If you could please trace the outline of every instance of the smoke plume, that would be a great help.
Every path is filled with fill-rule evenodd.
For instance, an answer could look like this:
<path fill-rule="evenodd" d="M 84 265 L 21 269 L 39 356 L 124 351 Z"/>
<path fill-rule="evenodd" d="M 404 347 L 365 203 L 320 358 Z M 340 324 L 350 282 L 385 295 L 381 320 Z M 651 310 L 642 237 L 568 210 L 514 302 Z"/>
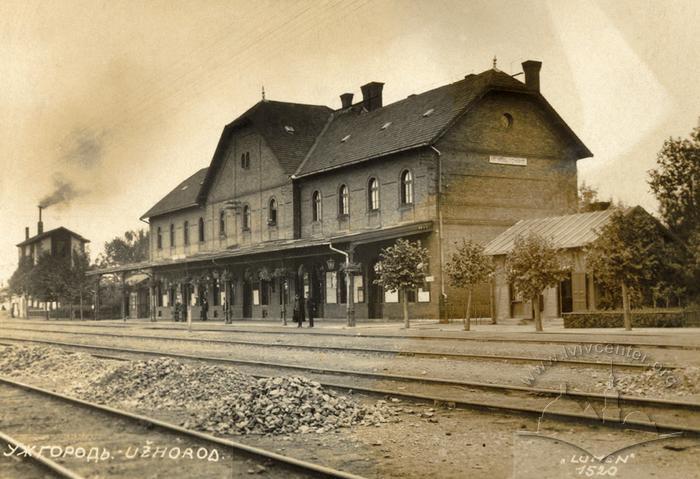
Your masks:
<path fill-rule="evenodd" d="M 68 204 L 76 197 L 84 193 L 84 191 L 77 189 L 73 183 L 60 175 L 55 175 L 53 179 L 54 187 L 53 192 L 43 197 L 39 202 L 39 206 L 43 208 L 58 204 Z"/>

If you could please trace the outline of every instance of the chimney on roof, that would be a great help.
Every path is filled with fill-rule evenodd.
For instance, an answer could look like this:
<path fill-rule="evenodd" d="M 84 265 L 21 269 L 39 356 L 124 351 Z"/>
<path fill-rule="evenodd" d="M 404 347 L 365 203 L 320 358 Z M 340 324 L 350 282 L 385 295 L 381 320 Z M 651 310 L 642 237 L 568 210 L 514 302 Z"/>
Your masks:
<path fill-rule="evenodd" d="M 543 63 L 539 61 L 529 60 L 522 63 L 522 67 L 525 75 L 525 83 L 527 88 L 533 91 L 540 92 L 540 72 L 542 64 Z"/>
<path fill-rule="evenodd" d="M 377 82 L 371 82 L 367 84 L 362 86 L 361 89 L 363 96 L 363 106 L 367 111 L 371 111 L 382 107 L 382 97 L 383 83 Z"/>
<path fill-rule="evenodd" d="M 353 93 L 344 93 L 340 95 L 340 97 L 343 110 L 344 109 L 349 108 L 352 104 L 353 97 Z"/>
<path fill-rule="evenodd" d="M 30 236 L 30 234 L 29 227 L 25 227 L 25 240 L 28 240 Z"/>
<path fill-rule="evenodd" d="M 39 212 L 39 219 L 37 225 L 37 234 L 42 234 L 43 232 L 42 210 L 43 208 L 42 206 L 38 206 Z"/>

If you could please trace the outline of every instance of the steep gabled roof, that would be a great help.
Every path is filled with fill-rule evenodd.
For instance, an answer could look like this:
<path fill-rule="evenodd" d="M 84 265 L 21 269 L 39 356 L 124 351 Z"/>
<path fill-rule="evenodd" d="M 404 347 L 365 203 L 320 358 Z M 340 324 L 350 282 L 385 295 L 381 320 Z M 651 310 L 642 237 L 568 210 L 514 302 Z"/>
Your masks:
<path fill-rule="evenodd" d="M 186 208 L 197 206 L 197 197 L 206 174 L 208 168 L 203 168 L 198 171 L 179 184 L 145 213 L 141 217 L 141 219 L 151 218 L 157 216 L 167 213 L 177 211 Z"/>
<path fill-rule="evenodd" d="M 502 233 L 486 245 L 485 253 L 489 255 L 502 255 L 507 254 L 513 249 L 515 239 L 522 235 L 533 233 L 550 240 L 556 248 L 564 249 L 582 247 L 594 241 L 598 237 L 598 232 L 609 220 L 616 210 L 614 207 L 606 210 L 552 217 L 540 218 L 520 221 Z"/>
<path fill-rule="evenodd" d="M 30 244 L 34 243 L 52 235 L 57 232 L 62 231 L 67 233 L 74 237 L 83 243 L 89 243 L 89 240 L 74 232 L 64 227 L 59 227 L 53 229 L 34 236 L 29 238 L 15 246 L 20 247 Z"/>
<path fill-rule="evenodd" d="M 210 187 L 223 162 L 230 138 L 233 132 L 240 127 L 248 125 L 252 126 L 263 138 L 275 155 L 284 173 L 291 176 L 301 163 L 331 115 L 332 110 L 326 106 L 301 104 L 275 101 L 262 100 L 225 127 L 222 133 L 198 198 L 198 202 L 203 203 L 206 199 Z"/>
<path fill-rule="evenodd" d="M 574 145 L 574 151 L 579 159 L 593 155 L 540 94 L 529 89 L 521 82 L 501 71 L 493 69 L 477 75 L 469 75 L 465 79 L 425 92 L 368 112 L 358 105 L 335 112 L 331 120 L 294 176 L 301 177 L 410 149 L 431 145 L 438 140 L 451 125 L 479 99 L 492 90 L 514 91 L 531 95 L 540 100 L 545 108 L 554 118 Z"/>

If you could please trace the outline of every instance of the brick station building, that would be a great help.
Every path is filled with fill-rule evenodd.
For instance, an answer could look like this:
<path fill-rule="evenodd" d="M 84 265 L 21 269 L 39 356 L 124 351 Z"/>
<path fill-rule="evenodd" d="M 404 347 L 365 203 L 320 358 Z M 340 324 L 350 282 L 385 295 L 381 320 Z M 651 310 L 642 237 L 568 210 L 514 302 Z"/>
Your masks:
<path fill-rule="evenodd" d="M 294 293 L 312 298 L 318 318 L 401 318 L 400 295 L 373 284 L 379 251 L 401 237 L 420 241 L 430 252 L 429 276 L 424 286 L 408 294 L 412 318 L 461 317 L 465 298 L 446 284 L 442 266 L 462 237 L 486 243 L 520 220 L 575 212 L 577 203 L 577 160 L 593 155 L 540 93 L 540 61 L 523 62 L 524 82 L 494 68 L 384 106 L 381 83 L 374 82 L 361 86 L 362 100 L 354 102 L 351 93 L 341 95 L 341 108 L 262 100 L 225 127 L 209 166 L 192 174 L 143 215 L 150 225 L 150 261 L 96 272 L 149 276 L 151 312 L 155 318 L 172 318 L 174 303 L 186 304 L 194 320 L 199 318 L 202 299 L 209 301 L 209 317 L 222 318 L 227 308 L 231 318 L 290 318 Z M 493 293 L 486 284 L 475 299 L 476 315 L 490 316 Z"/>

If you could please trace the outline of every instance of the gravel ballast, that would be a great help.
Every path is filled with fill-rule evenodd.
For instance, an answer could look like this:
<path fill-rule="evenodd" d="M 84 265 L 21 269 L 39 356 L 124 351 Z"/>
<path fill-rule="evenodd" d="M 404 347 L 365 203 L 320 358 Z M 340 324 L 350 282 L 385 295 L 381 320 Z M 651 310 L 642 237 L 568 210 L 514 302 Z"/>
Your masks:
<path fill-rule="evenodd" d="M 158 358 L 145 361 L 105 361 L 84 353 L 70 352 L 52 346 L 12 346 L 5 349 L 0 360 L 0 373 L 8 376 L 21 377 L 52 375 L 63 380 L 62 392 L 69 393 L 90 401 L 133 409 L 171 409 L 188 411 L 190 417 L 182 424 L 186 427 L 211 432 L 230 434 L 256 434 L 321 433 L 358 424 L 375 426 L 398 421 L 398 413 L 384 401 L 377 401 L 373 406 L 366 406 L 304 377 L 288 376 L 259 379 L 229 367 L 185 364 L 170 358 Z"/>

